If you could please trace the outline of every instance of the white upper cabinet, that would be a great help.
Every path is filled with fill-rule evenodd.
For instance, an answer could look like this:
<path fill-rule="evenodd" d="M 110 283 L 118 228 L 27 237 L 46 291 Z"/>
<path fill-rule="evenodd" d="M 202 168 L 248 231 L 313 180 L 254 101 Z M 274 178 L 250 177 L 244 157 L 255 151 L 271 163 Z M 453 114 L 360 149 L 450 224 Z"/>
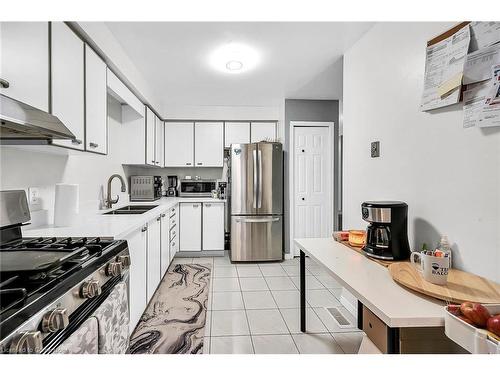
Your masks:
<path fill-rule="evenodd" d="M 49 22 L 0 22 L 0 79 L 8 82 L 9 87 L 5 88 L 0 84 L 0 93 L 45 111 L 49 112 Z"/>
<path fill-rule="evenodd" d="M 246 143 L 250 143 L 250 122 L 226 122 L 225 124 L 224 147 L 229 148 L 233 144 Z"/>
<path fill-rule="evenodd" d="M 165 122 L 165 140 L 164 144 L 165 150 L 165 167 L 186 167 L 193 166 L 194 150 L 194 123 L 190 122 Z"/>
<path fill-rule="evenodd" d="M 258 142 L 270 139 L 273 140 L 276 138 L 276 122 L 251 122 L 251 143 Z"/>
<path fill-rule="evenodd" d="M 145 164 L 150 165 L 155 165 L 155 143 L 156 121 L 156 117 L 154 113 L 147 106 L 146 108 L 146 146 Z"/>
<path fill-rule="evenodd" d="M 51 60 L 52 64 L 51 68 L 52 88 L 52 113 L 59 118 L 62 122 L 75 136 L 77 140 L 54 140 L 53 143 L 59 145 L 84 150 L 85 146 L 84 139 L 85 132 L 84 119 L 84 42 L 74 34 L 67 25 L 61 22 L 51 22 Z"/>
<path fill-rule="evenodd" d="M 155 132 L 155 165 L 159 167 L 164 167 L 164 122 L 158 117 L 154 120 L 156 121 Z"/>
<path fill-rule="evenodd" d="M 199 123 L 195 123 L 195 167 L 223 167 L 223 122 L 201 122 Z"/>
<path fill-rule="evenodd" d="M 107 154 L 107 81 L 106 77 L 107 71 L 107 66 L 93 50 L 86 44 L 85 49 L 85 111 L 86 115 L 85 120 L 85 136 L 86 150 L 89 151 L 103 154 Z"/>

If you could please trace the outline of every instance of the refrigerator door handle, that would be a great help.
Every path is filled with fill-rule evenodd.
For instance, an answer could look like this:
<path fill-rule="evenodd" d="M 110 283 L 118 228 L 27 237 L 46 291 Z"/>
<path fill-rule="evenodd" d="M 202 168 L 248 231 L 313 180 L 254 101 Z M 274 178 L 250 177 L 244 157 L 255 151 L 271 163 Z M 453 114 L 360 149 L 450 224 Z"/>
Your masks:
<path fill-rule="evenodd" d="M 262 206 L 262 153 L 260 149 L 258 151 L 258 203 L 257 208 L 261 208 Z"/>
<path fill-rule="evenodd" d="M 235 220 L 236 222 L 247 223 L 259 223 L 276 222 L 280 220 L 280 217 L 273 217 L 271 218 L 236 218 Z"/>
<path fill-rule="evenodd" d="M 253 155 L 253 208 L 257 208 L 258 184 L 258 180 L 257 159 L 257 150 L 255 149 L 252 151 Z"/>

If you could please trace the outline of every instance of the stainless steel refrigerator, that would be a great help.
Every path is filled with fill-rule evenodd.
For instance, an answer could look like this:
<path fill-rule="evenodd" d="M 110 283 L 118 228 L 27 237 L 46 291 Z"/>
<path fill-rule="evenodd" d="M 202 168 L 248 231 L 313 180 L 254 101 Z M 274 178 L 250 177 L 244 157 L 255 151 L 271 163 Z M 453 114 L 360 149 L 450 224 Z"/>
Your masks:
<path fill-rule="evenodd" d="M 248 144 L 231 144 L 231 261 L 260 261 L 281 260 L 283 256 L 283 152 L 281 143 L 260 142 Z"/>

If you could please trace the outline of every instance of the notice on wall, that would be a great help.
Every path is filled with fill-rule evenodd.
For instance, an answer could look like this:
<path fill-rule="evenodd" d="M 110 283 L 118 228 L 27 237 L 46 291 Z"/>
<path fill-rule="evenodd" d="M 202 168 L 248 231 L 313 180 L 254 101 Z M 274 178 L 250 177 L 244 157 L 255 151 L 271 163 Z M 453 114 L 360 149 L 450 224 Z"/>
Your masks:
<path fill-rule="evenodd" d="M 425 111 L 447 106 L 457 103 L 460 99 L 461 87 L 465 61 L 469 46 L 470 40 L 470 29 L 468 24 L 454 34 L 447 38 L 435 44 L 428 46 L 426 52 L 426 59 L 424 79 L 424 89 L 421 104 L 421 110 Z"/>
<path fill-rule="evenodd" d="M 470 23 L 471 33 L 471 38 L 470 47 L 469 51 L 473 52 L 483 48 L 485 48 L 497 43 L 500 42 L 500 22 L 485 22 L 478 21 Z"/>
<path fill-rule="evenodd" d="M 463 110 L 463 128 L 469 128 L 479 126 L 480 119 L 482 118 L 482 111 L 486 101 L 486 99 L 490 91 L 490 85 L 489 81 L 484 81 L 482 82 L 468 86 L 466 91 L 463 94 L 464 105 Z"/>
<path fill-rule="evenodd" d="M 467 85 L 473 83 L 491 79 L 491 67 L 494 65 L 500 64 L 500 43 L 471 53 L 467 56 L 464 68 L 464 74 L 463 83 Z"/>
<path fill-rule="evenodd" d="M 486 98 L 485 102 L 479 122 L 479 127 L 487 127 L 500 126 L 500 63 L 492 67 L 492 78 L 489 82 L 489 93 Z"/>

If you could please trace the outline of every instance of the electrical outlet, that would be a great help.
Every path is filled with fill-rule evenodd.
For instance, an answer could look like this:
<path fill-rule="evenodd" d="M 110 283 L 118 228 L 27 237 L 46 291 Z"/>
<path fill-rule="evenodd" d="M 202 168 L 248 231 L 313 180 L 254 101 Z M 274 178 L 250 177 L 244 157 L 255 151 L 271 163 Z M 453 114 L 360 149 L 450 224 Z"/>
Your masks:
<path fill-rule="evenodd" d="M 40 202 L 40 195 L 39 188 L 35 187 L 30 187 L 29 189 L 28 187 L 29 204 L 32 205 L 38 205 Z"/>
<path fill-rule="evenodd" d="M 380 142 L 378 141 L 374 141 L 376 142 L 371 142 L 371 156 L 372 158 L 379 157 L 380 155 Z"/>

